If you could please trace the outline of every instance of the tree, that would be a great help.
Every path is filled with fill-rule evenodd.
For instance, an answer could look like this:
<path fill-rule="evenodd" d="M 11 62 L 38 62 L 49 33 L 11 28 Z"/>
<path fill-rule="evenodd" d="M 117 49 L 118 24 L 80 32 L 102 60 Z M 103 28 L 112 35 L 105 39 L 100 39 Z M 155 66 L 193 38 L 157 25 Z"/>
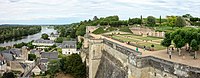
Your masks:
<path fill-rule="evenodd" d="M 152 49 L 153 51 L 155 46 L 154 45 L 154 44 L 151 45 Z"/>
<path fill-rule="evenodd" d="M 196 54 L 198 53 L 195 52 L 199 50 L 199 47 L 196 40 L 194 38 L 191 42 L 191 45 L 189 46 L 191 46 L 193 51 L 195 51 L 194 60 L 196 58 Z"/>
<path fill-rule="evenodd" d="M 193 18 L 194 17 L 189 14 L 186 14 L 181 17 L 189 18 Z"/>
<path fill-rule="evenodd" d="M 167 54 L 168 52 L 168 48 L 171 44 L 171 39 L 169 39 L 165 38 L 162 42 L 161 40 L 161 45 L 165 47 L 167 47 Z"/>
<path fill-rule="evenodd" d="M 159 22 L 161 26 L 162 20 L 161 22 L 161 17 L 160 15 Z"/>
<path fill-rule="evenodd" d="M 175 22 L 175 26 L 178 27 L 182 27 L 186 26 L 186 22 L 184 18 L 179 16 L 179 18 L 178 16 Z"/>
<path fill-rule="evenodd" d="M 72 54 L 66 57 L 63 57 L 60 61 L 61 64 L 60 65 L 61 69 L 63 72 L 71 74 L 77 78 L 85 78 L 86 72 L 86 67 L 84 63 L 83 63 L 81 58 L 80 55 L 76 54 Z"/>
<path fill-rule="evenodd" d="M 156 22 L 156 21 L 155 17 L 151 16 L 148 16 L 147 19 L 147 24 L 152 27 L 155 26 Z"/>
<path fill-rule="evenodd" d="M 48 34 L 44 33 L 44 35 L 43 33 L 41 38 L 45 40 L 49 40 L 48 36 L 49 38 Z"/>
<path fill-rule="evenodd" d="M 53 76 L 57 73 L 59 72 L 60 68 L 60 64 L 59 60 L 51 60 L 48 64 L 48 72 L 49 72 L 51 76 Z"/>
<path fill-rule="evenodd" d="M 36 55 L 34 54 L 28 54 L 28 60 L 32 61 L 36 59 Z"/>
<path fill-rule="evenodd" d="M 179 48 L 179 55 L 181 55 L 181 49 L 184 45 L 185 47 L 185 42 L 183 38 L 182 40 L 181 34 L 180 36 L 179 34 L 175 36 L 173 41 L 174 41 L 176 48 Z"/>
<path fill-rule="evenodd" d="M 77 30 L 76 33 L 77 36 L 84 36 L 84 35 L 86 32 L 86 26 L 82 25 L 80 25 Z"/>
<path fill-rule="evenodd" d="M 173 28 L 175 26 L 176 16 L 167 16 L 168 25 L 172 27 Z"/>
<path fill-rule="evenodd" d="M 56 38 L 55 42 L 58 43 L 62 43 L 63 42 L 63 38 L 61 37 L 57 37 L 59 38 Z"/>
<path fill-rule="evenodd" d="M 5 72 L 2 77 L 3 78 L 16 78 L 13 72 Z"/>
<path fill-rule="evenodd" d="M 74 29 L 72 29 L 69 35 L 70 35 L 71 38 L 76 38 L 76 30 Z"/>

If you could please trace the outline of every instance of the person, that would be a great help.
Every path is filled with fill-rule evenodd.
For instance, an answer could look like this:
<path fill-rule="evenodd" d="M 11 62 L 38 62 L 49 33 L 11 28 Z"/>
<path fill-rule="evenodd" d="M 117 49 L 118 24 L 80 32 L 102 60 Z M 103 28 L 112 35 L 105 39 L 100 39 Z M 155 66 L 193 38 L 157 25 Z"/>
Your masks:
<path fill-rule="evenodd" d="M 138 52 L 138 47 L 136 47 L 136 51 Z"/>
<path fill-rule="evenodd" d="M 174 47 L 172 47 L 172 53 L 174 51 Z"/>
<path fill-rule="evenodd" d="M 146 46 L 144 46 L 144 52 L 146 50 Z"/>
<path fill-rule="evenodd" d="M 170 50 L 169 53 L 169 57 L 171 60 L 172 55 Z"/>

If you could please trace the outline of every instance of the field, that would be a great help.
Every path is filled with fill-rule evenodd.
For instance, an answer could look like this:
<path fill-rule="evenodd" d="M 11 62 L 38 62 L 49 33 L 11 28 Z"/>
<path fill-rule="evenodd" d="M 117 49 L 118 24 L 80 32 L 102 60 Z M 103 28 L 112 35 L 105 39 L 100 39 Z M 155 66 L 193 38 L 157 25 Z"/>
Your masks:
<path fill-rule="evenodd" d="M 145 45 L 146 49 L 151 50 L 162 50 L 166 48 L 162 46 L 161 47 L 160 43 L 163 39 L 162 38 L 152 37 L 145 37 L 137 35 L 129 34 L 125 34 L 127 35 L 112 35 L 111 38 L 112 38 L 119 41 L 124 42 L 129 42 L 131 46 L 131 44 L 138 46 L 137 47 L 143 48 Z M 154 45 L 154 47 L 151 47 L 151 45 Z"/>

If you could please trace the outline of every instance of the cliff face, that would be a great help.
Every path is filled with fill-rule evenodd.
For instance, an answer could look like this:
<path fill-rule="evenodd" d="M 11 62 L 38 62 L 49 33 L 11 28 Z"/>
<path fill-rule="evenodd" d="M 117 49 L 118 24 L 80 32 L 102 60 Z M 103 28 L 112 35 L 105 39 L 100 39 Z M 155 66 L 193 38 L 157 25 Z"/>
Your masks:
<path fill-rule="evenodd" d="M 98 68 L 98 70 L 96 74 L 95 78 L 127 78 L 128 72 L 127 74 L 126 67 L 125 69 L 119 60 L 118 60 L 114 57 L 107 53 L 108 52 L 103 51 L 102 54 L 103 54 L 101 58 L 100 64 Z"/>

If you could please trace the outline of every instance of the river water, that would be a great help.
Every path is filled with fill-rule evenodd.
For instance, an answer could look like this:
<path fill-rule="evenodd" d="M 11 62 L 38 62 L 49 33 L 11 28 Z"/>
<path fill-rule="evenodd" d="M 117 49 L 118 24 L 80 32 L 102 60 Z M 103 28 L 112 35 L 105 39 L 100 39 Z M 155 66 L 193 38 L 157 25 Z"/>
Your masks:
<path fill-rule="evenodd" d="M 47 26 L 42 26 L 42 28 L 41 32 L 31 35 L 25 37 L 19 40 L 13 41 L 15 40 L 6 42 L 3 43 L 0 43 L 0 46 L 3 47 L 7 46 L 11 46 L 17 43 L 20 43 L 25 42 L 25 43 L 29 42 L 33 40 L 40 39 L 42 34 L 45 33 L 49 35 L 53 32 L 54 33 L 58 32 L 52 28 L 48 28 Z"/>

